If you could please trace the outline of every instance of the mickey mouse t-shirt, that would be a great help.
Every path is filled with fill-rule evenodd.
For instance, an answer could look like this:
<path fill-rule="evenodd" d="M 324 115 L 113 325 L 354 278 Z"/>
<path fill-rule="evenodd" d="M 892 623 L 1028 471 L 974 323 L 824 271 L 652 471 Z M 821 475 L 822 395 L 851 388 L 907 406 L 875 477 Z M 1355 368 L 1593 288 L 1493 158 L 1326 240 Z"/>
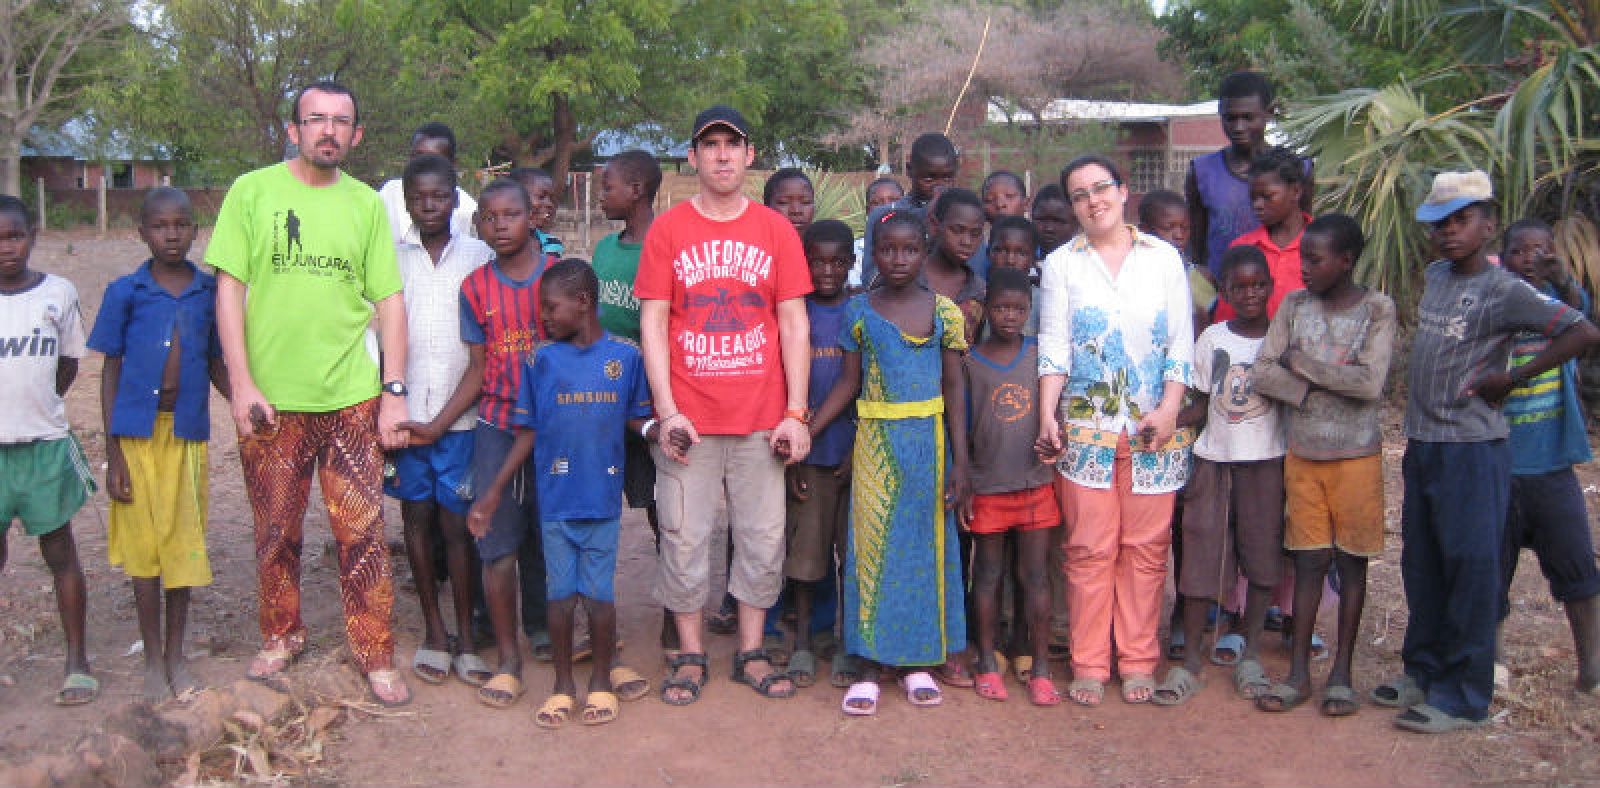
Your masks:
<path fill-rule="evenodd" d="M 688 200 L 667 211 L 652 224 L 645 240 L 635 285 L 635 296 L 641 300 L 666 300 L 669 305 L 670 376 L 673 398 L 702 435 L 743 435 L 773 428 L 782 418 L 786 397 L 777 318 L 777 303 L 804 296 L 813 290 L 801 242 L 792 225 L 774 210 L 750 201 L 738 217 L 724 222 L 706 218 Z"/>

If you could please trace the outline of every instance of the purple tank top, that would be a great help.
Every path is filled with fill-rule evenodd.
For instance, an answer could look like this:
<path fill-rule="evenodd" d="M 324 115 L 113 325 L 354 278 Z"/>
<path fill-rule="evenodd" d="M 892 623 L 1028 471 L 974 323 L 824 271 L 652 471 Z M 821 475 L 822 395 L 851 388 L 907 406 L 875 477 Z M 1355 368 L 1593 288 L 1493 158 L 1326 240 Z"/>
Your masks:
<path fill-rule="evenodd" d="M 1215 277 L 1220 277 L 1221 258 L 1234 239 L 1260 226 L 1251 209 L 1248 180 L 1238 176 L 1228 169 L 1224 150 L 1219 150 L 1193 159 L 1195 183 L 1206 211 L 1207 221 L 1205 264 Z"/>

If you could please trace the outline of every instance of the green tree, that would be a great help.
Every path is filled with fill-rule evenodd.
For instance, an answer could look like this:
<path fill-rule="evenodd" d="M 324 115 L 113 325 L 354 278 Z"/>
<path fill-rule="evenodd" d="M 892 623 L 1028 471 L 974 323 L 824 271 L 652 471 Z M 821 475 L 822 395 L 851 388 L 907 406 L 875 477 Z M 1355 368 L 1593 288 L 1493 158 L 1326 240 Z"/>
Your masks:
<path fill-rule="evenodd" d="M 60 120 L 83 109 L 83 93 L 93 81 L 111 76 L 102 67 L 128 29 L 128 3 L 120 0 L 0 0 L 0 193 L 19 194 L 21 145 L 35 124 Z"/>
<path fill-rule="evenodd" d="M 1433 173 L 1443 169 L 1480 168 L 1490 172 L 1507 219 L 1536 213 L 1559 222 L 1557 236 L 1565 257 L 1593 288 L 1600 284 L 1600 256 L 1593 247 L 1600 195 L 1600 117 L 1595 110 L 1600 92 L 1600 0 L 1367 0 L 1360 21 L 1403 46 L 1420 49 L 1447 47 L 1463 58 L 1440 79 L 1401 81 L 1380 89 L 1356 89 L 1313 99 L 1294 109 L 1283 127 L 1317 157 L 1323 205 L 1358 215 L 1372 240 L 1361 267 L 1364 279 L 1409 302 L 1420 261 L 1428 259 L 1423 227 L 1410 218 Z M 1478 86 L 1465 100 L 1459 98 L 1460 85 Z"/>

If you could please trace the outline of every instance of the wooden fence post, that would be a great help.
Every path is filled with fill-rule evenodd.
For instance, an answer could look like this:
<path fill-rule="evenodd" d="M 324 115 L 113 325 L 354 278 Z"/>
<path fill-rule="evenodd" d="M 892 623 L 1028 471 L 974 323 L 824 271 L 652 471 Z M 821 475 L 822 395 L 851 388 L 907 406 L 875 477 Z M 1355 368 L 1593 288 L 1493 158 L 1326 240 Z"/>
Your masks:
<path fill-rule="evenodd" d="M 107 214 L 108 208 L 107 181 L 103 164 L 97 184 L 98 210 L 97 224 L 98 230 L 98 236 L 102 238 L 106 237 L 108 226 L 108 218 Z"/>
<path fill-rule="evenodd" d="M 46 197 L 44 177 L 36 177 L 37 195 L 38 229 L 46 229 Z"/>

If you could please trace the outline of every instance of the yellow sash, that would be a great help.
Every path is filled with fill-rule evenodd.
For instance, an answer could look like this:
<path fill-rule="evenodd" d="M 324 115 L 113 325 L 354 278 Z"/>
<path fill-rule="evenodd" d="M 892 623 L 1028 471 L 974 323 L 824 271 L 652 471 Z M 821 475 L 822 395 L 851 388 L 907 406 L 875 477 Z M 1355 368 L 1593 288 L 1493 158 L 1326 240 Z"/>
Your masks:
<path fill-rule="evenodd" d="M 893 402 L 862 400 L 858 399 L 855 404 L 857 416 L 860 418 L 886 420 L 928 417 L 944 413 L 944 402 L 942 396 L 925 400 L 909 402 Z"/>

